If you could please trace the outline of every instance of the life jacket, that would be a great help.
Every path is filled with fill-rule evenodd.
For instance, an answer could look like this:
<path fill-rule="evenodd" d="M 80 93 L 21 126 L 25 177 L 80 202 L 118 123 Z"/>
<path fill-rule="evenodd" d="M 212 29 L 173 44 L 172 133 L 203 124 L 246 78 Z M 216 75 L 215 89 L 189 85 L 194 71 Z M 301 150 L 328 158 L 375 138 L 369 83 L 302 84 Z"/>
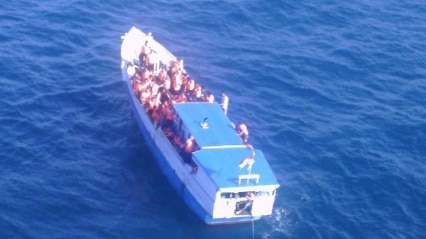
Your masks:
<path fill-rule="evenodd" d="M 146 89 L 142 91 L 140 99 L 142 103 L 147 103 L 151 95 L 149 91 L 147 90 L 149 89 Z"/>
<path fill-rule="evenodd" d="M 196 88 L 195 91 L 195 95 L 197 99 L 201 99 L 203 96 L 202 92 L 202 88 L 200 86 Z"/>
<path fill-rule="evenodd" d="M 165 70 L 163 69 L 159 72 L 158 76 L 158 80 L 161 82 L 163 82 L 165 80 L 166 74 Z"/>
<path fill-rule="evenodd" d="M 167 76 L 164 81 L 164 86 L 163 84 L 164 88 L 164 89 L 169 90 L 170 90 L 171 86 L 171 81 Z"/>
<path fill-rule="evenodd" d="M 182 83 L 182 79 L 180 74 L 175 74 L 173 77 L 172 86 L 173 84 L 173 90 L 178 91 L 181 89 Z"/>
<path fill-rule="evenodd" d="M 192 151 L 193 153 L 194 145 L 194 140 L 192 138 L 188 138 L 190 139 L 187 139 L 185 146 L 185 152 L 191 153 Z"/>
<path fill-rule="evenodd" d="M 240 124 L 238 127 L 238 133 L 241 134 L 246 134 L 244 135 L 248 136 L 248 130 L 246 125 L 244 124 Z"/>
<path fill-rule="evenodd" d="M 209 94 L 206 98 L 206 101 L 210 103 L 213 103 L 215 99 L 213 94 Z"/>
<path fill-rule="evenodd" d="M 161 117 L 158 112 L 158 110 L 154 110 L 152 113 L 152 117 L 154 121 L 158 124 L 162 123 L 161 122 Z"/>
<path fill-rule="evenodd" d="M 141 79 L 144 81 L 148 80 L 150 75 L 149 76 L 149 71 L 145 69 L 145 70 L 142 71 L 141 75 Z"/>
<path fill-rule="evenodd" d="M 136 79 L 133 83 L 133 88 L 135 95 L 139 95 L 140 92 L 139 89 L 140 82 L 137 80 Z"/>
<path fill-rule="evenodd" d="M 192 80 L 188 80 L 186 84 L 186 90 L 189 92 L 193 91 L 195 88 L 195 81 L 191 79 Z"/>
<path fill-rule="evenodd" d="M 186 102 L 186 98 L 184 94 L 179 94 L 177 98 L 176 99 L 177 104 L 178 103 L 182 103 Z"/>
<path fill-rule="evenodd" d="M 154 82 L 153 83 L 151 87 L 152 95 L 156 96 L 158 94 L 159 86 L 159 85 Z"/>
<path fill-rule="evenodd" d="M 164 104 L 162 104 L 160 110 L 161 110 L 161 114 L 165 116 L 167 113 L 167 109 L 168 105 L 166 104 L 167 102 Z"/>
<path fill-rule="evenodd" d="M 147 106 L 148 110 L 154 110 L 155 108 L 155 99 L 154 97 L 150 97 L 149 101 L 148 102 L 148 108 Z"/>
<path fill-rule="evenodd" d="M 174 110 L 169 106 L 166 111 L 166 119 L 171 120 L 175 119 L 174 118 Z"/>
<path fill-rule="evenodd" d="M 178 69 L 176 65 L 174 64 L 172 64 L 170 68 L 170 74 L 173 75 L 177 74 L 178 73 Z"/>

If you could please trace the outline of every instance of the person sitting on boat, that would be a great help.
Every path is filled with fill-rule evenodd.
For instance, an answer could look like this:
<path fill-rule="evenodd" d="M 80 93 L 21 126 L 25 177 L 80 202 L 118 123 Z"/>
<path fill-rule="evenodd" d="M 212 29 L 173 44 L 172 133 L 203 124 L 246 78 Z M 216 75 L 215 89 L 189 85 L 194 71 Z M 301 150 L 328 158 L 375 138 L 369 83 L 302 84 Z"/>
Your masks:
<path fill-rule="evenodd" d="M 235 214 L 240 214 L 244 212 L 251 214 L 251 211 L 253 203 L 254 193 L 252 192 L 247 192 L 246 195 L 246 200 L 244 201 L 240 201 L 237 205 L 236 209 Z"/>
<path fill-rule="evenodd" d="M 159 110 L 160 111 L 158 108 L 155 108 L 152 113 L 152 118 L 154 122 L 157 126 L 158 127 L 161 123 L 161 118 Z"/>
<path fill-rule="evenodd" d="M 160 96 L 160 106 L 162 107 L 163 104 L 165 104 L 165 102 L 169 101 L 169 97 L 165 88 L 163 87 L 162 86 L 159 90 L 159 93 L 158 93 Z"/>
<path fill-rule="evenodd" d="M 169 77 L 171 78 L 176 74 L 178 73 L 178 67 L 176 62 L 174 60 L 172 63 L 171 61 L 169 68 L 168 72 L 167 72 Z"/>
<path fill-rule="evenodd" d="M 140 77 L 143 82 L 145 82 L 149 80 L 150 76 L 150 74 L 148 70 L 146 69 L 144 69 L 141 73 Z"/>
<path fill-rule="evenodd" d="M 215 99 L 214 95 L 210 92 L 209 91 L 206 95 L 206 97 L 205 101 L 211 103 L 212 103 L 216 100 Z"/>
<path fill-rule="evenodd" d="M 147 103 L 146 104 L 146 109 L 148 114 L 150 115 L 154 114 L 153 113 L 157 108 L 157 97 L 151 94 Z"/>
<path fill-rule="evenodd" d="M 165 69 L 163 69 L 165 68 L 161 69 L 157 76 L 157 80 L 160 85 L 163 84 L 167 75 L 167 73 Z"/>
<path fill-rule="evenodd" d="M 194 101 L 193 97 L 194 98 L 195 98 L 194 96 L 195 84 L 195 80 L 190 78 L 189 76 L 188 79 L 185 85 L 185 90 L 187 97 L 189 101 Z"/>
<path fill-rule="evenodd" d="M 144 103 L 144 105 L 148 103 L 151 96 L 151 89 L 149 88 L 144 88 L 141 92 L 140 100 L 143 105 Z"/>
<path fill-rule="evenodd" d="M 175 102 L 178 103 L 183 103 L 187 101 L 185 94 L 183 92 L 181 93 L 176 97 Z"/>
<path fill-rule="evenodd" d="M 196 84 L 195 89 L 195 96 L 196 100 L 202 102 L 200 101 L 204 101 L 204 97 L 203 90 L 202 86 L 201 86 L 198 84 Z"/>
<path fill-rule="evenodd" d="M 157 96 L 159 93 L 160 85 L 155 81 L 151 81 L 151 91 L 153 96 Z"/>
<path fill-rule="evenodd" d="M 171 142 L 173 142 L 173 140 L 175 136 L 175 134 L 173 130 L 169 127 L 168 127 L 164 129 L 164 132 L 166 136 L 170 141 Z"/>
<path fill-rule="evenodd" d="M 183 89 L 183 83 L 181 74 L 175 74 L 172 78 L 172 86 L 171 93 L 177 95 L 181 93 L 182 93 Z"/>
<path fill-rule="evenodd" d="M 237 128 L 237 132 L 240 137 L 241 137 L 244 143 L 248 143 L 248 140 L 249 132 L 247 128 L 246 124 L 242 123 L 244 122 L 239 122 Z"/>
<path fill-rule="evenodd" d="M 133 88 L 134 94 L 137 95 L 135 96 L 139 98 L 140 96 L 140 86 L 141 84 L 139 79 L 135 79 L 133 82 Z"/>
<path fill-rule="evenodd" d="M 168 92 L 170 92 L 171 86 L 171 81 L 169 77 L 167 77 L 169 76 L 165 77 L 163 84 L 164 91 L 165 90 Z"/>
<path fill-rule="evenodd" d="M 175 146 L 175 148 L 179 151 L 177 152 L 181 152 L 184 148 L 184 146 L 179 136 L 180 135 L 174 135 L 173 142 L 172 142 Z"/>

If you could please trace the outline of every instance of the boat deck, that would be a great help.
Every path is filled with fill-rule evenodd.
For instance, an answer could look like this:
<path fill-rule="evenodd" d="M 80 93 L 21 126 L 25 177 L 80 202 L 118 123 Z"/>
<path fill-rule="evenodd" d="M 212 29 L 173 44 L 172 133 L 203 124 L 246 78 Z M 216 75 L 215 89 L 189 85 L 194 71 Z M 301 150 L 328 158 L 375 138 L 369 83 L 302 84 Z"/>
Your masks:
<path fill-rule="evenodd" d="M 173 106 L 177 114 L 182 120 L 190 132 L 196 140 L 197 144 L 200 148 L 204 148 L 218 146 L 245 147 L 242 140 L 238 135 L 233 125 L 223 112 L 218 103 L 198 102 L 189 102 L 185 103 L 175 103 Z M 204 119 L 207 126 L 204 128 L 200 125 Z"/>
<path fill-rule="evenodd" d="M 250 176 L 247 176 L 248 172 L 247 167 L 241 168 L 238 166 L 245 158 L 251 155 L 251 150 L 247 148 L 226 148 L 222 149 L 218 148 L 218 149 L 203 149 L 193 153 L 195 159 L 212 179 L 219 188 L 229 188 L 250 186 L 275 185 L 279 185 L 272 171 L 263 154 L 260 150 L 255 150 L 255 156 L 254 158 L 255 162 L 252 166 Z M 255 176 L 257 175 L 260 177 L 256 183 Z M 251 180 L 243 179 L 248 177 L 252 179 Z M 240 180 L 241 175 L 243 176 Z"/>
<path fill-rule="evenodd" d="M 190 133 L 195 139 L 197 145 L 201 149 L 192 153 L 198 164 L 203 168 L 219 188 L 260 185 L 278 185 L 275 177 L 261 150 L 255 150 L 254 163 L 251 169 L 250 176 L 247 176 L 249 172 L 246 167 L 240 169 L 239 165 L 243 160 L 252 155 L 252 149 L 249 148 L 238 135 L 233 124 L 223 112 L 219 104 L 215 102 L 214 103 L 202 102 L 190 102 L 186 103 L 178 103 L 173 105 L 177 114 Z M 201 124 L 204 119 L 207 126 L 202 128 Z M 244 175 L 240 180 L 239 175 Z M 255 181 L 257 175 L 260 177 Z M 247 178 L 253 178 L 248 181 Z"/>

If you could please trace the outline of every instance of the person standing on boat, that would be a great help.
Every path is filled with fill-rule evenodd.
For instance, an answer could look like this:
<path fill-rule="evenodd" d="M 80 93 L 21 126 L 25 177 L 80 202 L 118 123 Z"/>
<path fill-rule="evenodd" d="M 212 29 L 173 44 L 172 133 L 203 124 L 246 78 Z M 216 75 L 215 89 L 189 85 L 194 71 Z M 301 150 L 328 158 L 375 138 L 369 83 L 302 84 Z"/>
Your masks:
<path fill-rule="evenodd" d="M 153 74 L 154 74 L 158 73 L 159 63 L 159 58 L 158 53 L 151 49 L 149 53 L 145 55 L 147 56 L 146 57 L 145 61 L 147 69 Z"/>
<path fill-rule="evenodd" d="M 195 147 L 195 140 L 193 136 L 191 134 L 186 141 L 185 146 L 183 158 L 185 163 L 189 164 L 192 168 L 192 172 L 190 173 L 194 174 L 197 172 L 198 168 L 198 167 L 195 163 L 192 158 L 192 152 L 194 151 Z"/>
<path fill-rule="evenodd" d="M 221 100 L 221 104 L 220 105 L 226 116 L 227 114 L 229 101 L 229 97 L 223 92 L 222 91 L 221 98 L 222 96 Z"/>
<path fill-rule="evenodd" d="M 144 45 L 142 46 L 141 51 L 139 56 L 140 66 L 144 68 L 146 67 L 147 56 L 150 51 L 151 51 L 148 45 L 148 41 L 145 41 Z"/>
<path fill-rule="evenodd" d="M 247 128 L 246 124 L 244 124 L 244 123 L 240 121 L 237 126 L 237 132 L 238 134 L 242 139 L 244 143 L 248 143 L 248 138 L 249 132 Z"/>
<path fill-rule="evenodd" d="M 186 141 L 185 148 L 185 152 L 188 153 L 192 153 L 194 149 L 194 145 L 195 143 L 194 138 L 191 134 Z"/>

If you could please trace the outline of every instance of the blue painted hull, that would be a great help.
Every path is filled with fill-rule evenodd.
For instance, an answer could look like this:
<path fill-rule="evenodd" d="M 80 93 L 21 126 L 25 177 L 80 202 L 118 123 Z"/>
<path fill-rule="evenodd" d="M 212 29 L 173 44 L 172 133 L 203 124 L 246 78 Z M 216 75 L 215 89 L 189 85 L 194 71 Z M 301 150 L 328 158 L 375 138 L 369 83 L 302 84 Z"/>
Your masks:
<path fill-rule="evenodd" d="M 246 217 L 234 218 L 229 218 L 213 219 L 201 206 L 196 200 L 193 196 L 186 188 L 185 184 L 181 182 L 179 178 L 172 168 L 168 163 L 165 157 L 159 148 L 159 146 L 152 139 L 150 134 L 141 117 L 142 114 L 146 114 L 144 110 L 141 106 L 137 98 L 134 96 L 132 88 L 129 81 L 125 79 L 124 74 L 123 76 L 127 90 L 135 117 L 146 144 L 150 150 L 158 164 L 163 173 L 166 177 L 174 189 L 192 211 L 202 220 L 207 224 L 211 225 L 224 224 L 229 224 L 249 222 L 253 220 L 257 220 L 261 217 L 254 217 L 250 218 Z"/>

